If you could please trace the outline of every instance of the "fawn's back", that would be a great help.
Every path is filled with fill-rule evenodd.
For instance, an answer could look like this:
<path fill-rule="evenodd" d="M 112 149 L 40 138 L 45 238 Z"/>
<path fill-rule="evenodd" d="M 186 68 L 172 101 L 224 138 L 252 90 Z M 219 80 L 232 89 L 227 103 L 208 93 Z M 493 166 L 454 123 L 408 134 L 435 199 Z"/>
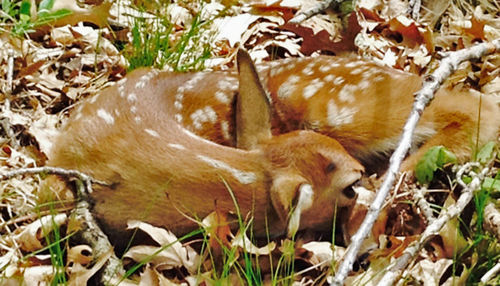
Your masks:
<path fill-rule="evenodd" d="M 379 170 L 379 166 L 396 146 L 413 103 L 413 95 L 422 85 L 422 77 L 376 64 L 370 61 L 348 58 L 322 56 L 313 58 L 291 58 L 263 64 L 257 67 L 260 77 L 273 105 L 272 126 L 274 135 L 302 129 L 313 130 L 337 139 L 350 154 L 372 169 Z M 470 157 L 474 148 L 498 137 L 500 126 L 500 110 L 497 103 L 490 97 L 471 92 L 463 92 L 441 89 L 431 104 L 425 111 L 415 132 L 411 156 L 403 163 L 402 170 L 411 170 L 422 155 L 430 146 L 443 145 L 455 152 L 460 160 Z M 184 127 L 205 138 L 229 146 L 234 146 L 235 142 L 233 97 L 238 93 L 236 72 L 191 73 L 176 86 L 175 118 Z M 199 95 L 198 90 L 205 91 Z"/>

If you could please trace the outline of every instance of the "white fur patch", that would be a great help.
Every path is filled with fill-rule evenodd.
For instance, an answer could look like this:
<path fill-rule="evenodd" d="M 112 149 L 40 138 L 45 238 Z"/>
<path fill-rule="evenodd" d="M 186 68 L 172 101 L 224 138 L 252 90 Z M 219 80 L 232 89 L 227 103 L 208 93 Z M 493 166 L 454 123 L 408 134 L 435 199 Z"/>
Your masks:
<path fill-rule="evenodd" d="M 148 128 L 144 129 L 145 132 L 154 137 L 155 137 L 159 138 L 160 136 L 157 131 L 150 129 L 146 129 Z"/>
<path fill-rule="evenodd" d="M 220 90 L 215 93 L 215 95 L 216 99 L 220 101 L 219 102 L 226 104 L 228 104 L 230 103 L 230 99 L 226 92 Z"/>
<path fill-rule="evenodd" d="M 100 94 L 97 94 L 95 95 L 91 98 L 89 102 L 92 104 L 94 104 L 97 100 L 99 98 Z"/>
<path fill-rule="evenodd" d="M 182 123 L 183 118 L 181 114 L 175 114 L 174 117 L 175 119 L 178 123 Z"/>
<path fill-rule="evenodd" d="M 131 113 L 135 114 L 137 112 L 137 108 L 135 105 L 133 107 L 132 105 L 130 109 Z"/>
<path fill-rule="evenodd" d="M 197 155 L 197 158 L 205 162 L 211 166 L 218 169 L 224 170 L 228 172 L 241 183 L 244 184 L 250 184 L 255 182 L 257 178 L 255 173 L 239 170 L 230 166 L 226 163 L 203 155 Z"/>
<path fill-rule="evenodd" d="M 353 103 L 355 99 L 355 93 L 358 89 L 359 88 L 355 85 L 345 84 L 338 94 L 338 97 L 340 101 L 344 102 Z"/>
<path fill-rule="evenodd" d="M 186 150 L 186 149 L 183 145 L 174 143 L 169 143 L 168 146 L 175 149 L 182 150 Z"/>
<path fill-rule="evenodd" d="M 338 78 L 337 76 L 333 82 L 335 85 L 340 85 L 345 82 L 345 79 L 343 77 L 339 76 Z"/>
<path fill-rule="evenodd" d="M 238 86 L 237 83 L 235 79 L 227 78 L 228 79 L 218 81 L 217 86 L 220 90 L 236 90 Z"/>
<path fill-rule="evenodd" d="M 334 126 L 333 127 L 351 123 L 353 122 L 353 118 L 357 111 L 357 109 L 355 108 L 350 108 L 345 106 L 339 109 L 337 105 L 335 104 L 334 100 L 330 100 L 327 105 L 327 120 L 330 126 Z"/>
<path fill-rule="evenodd" d="M 324 80 L 326 82 L 333 82 L 335 80 L 335 76 L 332 74 L 330 74 L 326 76 L 325 75 Z"/>
<path fill-rule="evenodd" d="M 201 129 L 203 124 L 203 123 L 207 122 L 214 123 L 217 121 L 217 115 L 213 108 L 209 106 L 204 107 L 206 108 L 196 110 L 196 111 L 191 114 L 190 117 L 193 123 L 194 128 L 197 129 Z"/>
<path fill-rule="evenodd" d="M 226 121 L 222 121 L 221 124 L 221 131 L 224 138 L 224 139 L 229 140 L 231 136 L 230 137 L 229 130 L 229 123 Z"/>
<path fill-rule="evenodd" d="M 303 93 L 303 97 L 306 99 L 308 99 L 313 96 L 324 86 L 324 82 L 319 79 L 315 79 L 311 81 L 309 85 L 304 88 Z"/>
<path fill-rule="evenodd" d="M 133 102 L 137 101 L 137 97 L 135 93 L 130 93 L 129 95 L 128 93 L 127 99 L 129 102 Z"/>
<path fill-rule="evenodd" d="M 109 113 L 103 109 L 99 109 L 97 112 L 97 115 L 101 118 L 108 124 L 113 124 L 114 122 L 114 117 Z"/>

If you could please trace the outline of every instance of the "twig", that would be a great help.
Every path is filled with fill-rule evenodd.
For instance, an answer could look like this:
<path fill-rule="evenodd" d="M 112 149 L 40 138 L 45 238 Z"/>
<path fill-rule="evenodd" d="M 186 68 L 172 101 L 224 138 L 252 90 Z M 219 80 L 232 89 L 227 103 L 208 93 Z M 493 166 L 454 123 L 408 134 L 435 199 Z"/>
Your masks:
<path fill-rule="evenodd" d="M 10 49 L 9 49 L 8 53 L 8 57 L 7 76 L 7 87 L 5 91 L 5 93 L 9 96 L 11 95 L 12 89 L 13 74 L 14 66 L 14 54 L 12 50 Z"/>
<path fill-rule="evenodd" d="M 496 276 L 499 271 L 500 273 L 500 262 L 497 263 L 497 264 L 486 273 L 483 276 L 480 280 L 482 283 L 486 283 L 490 281 L 491 279 L 495 278 L 495 274 Z"/>
<path fill-rule="evenodd" d="M 364 240 L 370 231 L 392 186 L 403 160 L 410 148 L 414 131 L 424 109 L 430 102 L 443 81 L 451 75 L 457 68 L 460 63 L 467 60 L 480 58 L 482 56 L 496 51 L 500 51 L 500 39 L 496 39 L 490 43 L 484 43 L 462 50 L 448 53 L 446 57 L 441 62 L 439 66 L 424 82 L 422 88 L 416 95 L 412 110 L 403 128 L 403 133 L 398 146 L 390 158 L 390 165 L 385 179 L 369 209 L 365 219 L 356 233 L 352 238 L 352 242 L 347 249 L 343 259 L 339 266 L 331 285 L 342 285 L 354 262 L 358 252 Z"/>
<path fill-rule="evenodd" d="M 419 19 L 419 15 L 421 7 L 421 0 L 410 0 L 408 10 L 408 14 L 410 14 L 412 18 L 412 19 L 417 20 Z"/>
<path fill-rule="evenodd" d="M 486 206 L 484 212 L 484 224 L 485 228 L 491 232 L 499 241 L 500 239 L 500 211 L 496 208 L 495 204 L 490 202 Z"/>
<path fill-rule="evenodd" d="M 81 230 L 79 233 L 79 237 L 82 242 L 91 246 L 95 257 L 101 257 L 109 254 L 109 250 L 113 248 L 106 234 L 100 228 L 89 210 L 89 203 L 85 200 L 79 200 L 74 211 L 75 215 L 80 221 L 84 222 Z M 115 278 L 123 276 L 125 273 L 122 262 L 113 252 L 108 261 L 103 269 L 103 273 L 101 279 L 102 285 L 108 285 Z M 85 192 L 85 188 L 84 184 L 77 184 L 78 192 L 80 193 Z"/>
<path fill-rule="evenodd" d="M 93 179 L 89 176 L 81 172 L 74 170 L 70 170 L 61 168 L 45 166 L 44 167 L 24 168 L 17 169 L 12 171 L 4 172 L 0 172 L 0 180 L 5 180 L 9 179 L 13 177 L 25 175 L 30 174 L 38 174 L 43 173 L 63 176 L 66 177 L 71 177 L 76 178 L 80 180 L 84 183 L 85 190 L 88 194 L 92 193 L 92 183 L 94 183 L 102 185 L 106 185 L 106 183 Z"/>
<path fill-rule="evenodd" d="M 428 225 L 433 223 L 435 219 L 432 209 L 429 204 L 425 199 L 424 195 L 427 190 L 428 189 L 424 187 L 419 189 L 414 193 L 414 196 L 417 202 L 416 202 L 418 206 L 427 220 Z"/>
<path fill-rule="evenodd" d="M 485 167 L 479 174 L 473 174 L 471 169 L 475 167 L 480 167 L 479 163 L 471 162 L 461 167 L 457 174 L 457 181 L 465 188 L 455 204 L 442 212 L 438 219 L 434 220 L 433 224 L 429 224 L 421 236 L 419 240 L 410 245 L 397 260 L 393 262 L 390 268 L 381 279 L 378 285 L 393 285 L 413 258 L 414 258 L 424 245 L 442 229 L 447 222 L 453 218 L 458 216 L 472 199 L 476 190 L 480 189 L 482 181 L 489 171 L 489 167 Z M 462 176 L 467 171 L 472 174 L 473 178 L 471 182 L 468 186 L 462 181 Z"/>
<path fill-rule="evenodd" d="M 93 217 L 89 209 L 88 194 L 92 193 L 92 183 L 106 185 L 105 183 L 98 181 L 83 173 L 75 170 L 70 170 L 61 168 L 45 166 L 46 167 L 24 168 L 11 171 L 0 173 L 0 180 L 6 180 L 18 176 L 30 174 L 38 174 L 42 173 L 77 178 L 77 188 L 78 198 L 76 206 L 73 212 L 79 220 L 83 222 L 81 231 L 78 234 L 82 242 L 91 246 L 96 257 L 102 257 L 102 255 L 108 255 L 112 246 L 104 232 L 100 228 Z M 113 253 L 110 258 L 103 271 L 103 275 L 101 278 L 103 285 L 107 284 L 117 275 L 124 275 L 125 272 L 120 259 Z"/>
<path fill-rule="evenodd" d="M 305 11 L 300 12 L 291 19 L 288 23 L 295 24 L 299 24 L 303 21 L 315 15 L 320 13 L 325 10 L 329 7 L 335 2 L 341 3 L 343 1 L 341 0 L 324 0 L 326 1 L 322 1 L 313 7 Z"/>

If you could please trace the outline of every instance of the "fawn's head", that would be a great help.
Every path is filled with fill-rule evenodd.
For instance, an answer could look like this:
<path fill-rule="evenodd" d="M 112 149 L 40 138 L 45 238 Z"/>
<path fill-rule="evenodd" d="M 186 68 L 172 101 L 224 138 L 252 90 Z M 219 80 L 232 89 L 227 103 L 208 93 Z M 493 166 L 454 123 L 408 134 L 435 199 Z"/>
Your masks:
<path fill-rule="evenodd" d="M 313 227 L 331 222 L 336 206 L 348 206 L 354 201 L 355 194 L 350 187 L 361 178 L 363 171 L 363 166 L 347 153 L 340 143 L 331 138 L 312 131 L 297 131 L 275 136 L 271 136 L 271 106 L 268 98 L 260 82 L 254 66 L 248 54 L 240 50 L 238 54 L 239 85 L 239 93 L 236 99 L 236 139 L 238 147 L 247 150 L 258 149 L 262 150 L 272 179 L 270 191 L 271 201 L 276 212 L 282 222 L 289 221 L 288 233 L 298 230 L 300 217 L 302 220 L 301 228 Z"/>

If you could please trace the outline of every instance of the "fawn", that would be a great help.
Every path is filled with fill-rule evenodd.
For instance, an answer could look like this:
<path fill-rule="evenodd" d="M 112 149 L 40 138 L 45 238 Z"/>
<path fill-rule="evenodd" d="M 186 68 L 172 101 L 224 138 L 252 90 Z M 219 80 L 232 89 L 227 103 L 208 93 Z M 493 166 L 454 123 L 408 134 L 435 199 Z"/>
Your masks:
<path fill-rule="evenodd" d="M 236 123 L 231 126 L 236 132 L 236 148 L 220 145 L 197 136 L 179 123 L 179 104 L 188 105 L 187 98 L 182 99 L 181 88 L 191 93 L 194 106 L 198 104 L 196 94 L 203 100 L 213 94 L 204 94 L 213 91 L 199 81 L 194 85 L 194 78 L 224 81 L 223 73 L 216 73 L 218 78 L 211 77 L 208 73 L 180 74 L 144 69 L 134 71 L 115 85 L 84 102 L 70 119 L 55 142 L 49 157 L 49 165 L 79 170 L 107 184 L 96 185 L 91 196 L 95 203 L 94 211 L 112 240 L 120 239 L 129 219 L 138 219 L 167 228 L 177 234 L 183 234 L 195 228 L 196 224 L 185 215 L 201 219 L 216 209 L 233 215 L 236 210 L 229 192 L 234 194 L 243 219 L 250 213 L 253 217 L 253 230 L 258 237 L 267 234 L 275 236 L 305 228 L 320 229 L 330 225 L 336 207 L 351 206 L 355 195 L 350 187 L 362 177 L 363 167 L 336 140 L 313 131 L 297 130 L 273 136 L 271 132 L 272 107 L 258 77 L 254 64 L 247 53 L 240 50 L 237 55 L 238 73 L 231 76 L 239 90 L 233 114 Z M 208 122 L 218 121 L 209 111 L 205 115 Z"/>
<path fill-rule="evenodd" d="M 351 58 L 321 56 L 305 58 L 290 58 L 262 64 L 257 67 L 260 77 L 272 103 L 272 131 L 275 135 L 302 129 L 315 131 L 333 138 L 340 142 L 346 150 L 370 171 L 382 171 L 388 155 L 395 149 L 413 102 L 413 95 L 422 85 L 422 77 L 379 65 L 370 61 Z M 497 101 L 490 96 L 482 96 L 472 92 L 459 92 L 442 88 L 423 114 L 415 133 L 411 153 L 402 165 L 402 171 L 411 171 L 424 153 L 432 146 L 443 145 L 455 153 L 460 161 L 469 158 L 476 147 L 498 138 L 500 127 L 500 109 Z M 209 140 L 228 146 L 236 146 L 233 99 L 238 92 L 237 74 L 233 71 L 226 72 L 194 73 L 187 77 L 185 82 L 177 82 L 174 106 L 176 120 L 187 129 Z M 163 77 L 170 83 L 169 77 Z"/>

